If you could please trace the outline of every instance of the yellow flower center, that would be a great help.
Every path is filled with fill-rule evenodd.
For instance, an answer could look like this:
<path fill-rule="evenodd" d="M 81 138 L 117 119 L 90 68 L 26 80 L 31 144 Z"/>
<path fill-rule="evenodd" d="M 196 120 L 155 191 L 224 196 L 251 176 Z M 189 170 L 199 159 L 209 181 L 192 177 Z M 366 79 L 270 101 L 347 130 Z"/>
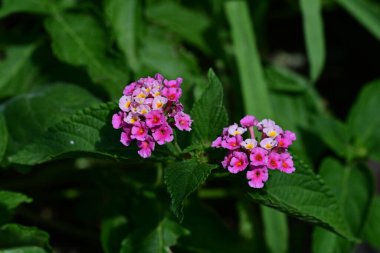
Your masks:
<path fill-rule="evenodd" d="M 246 146 L 247 149 L 252 149 L 253 148 L 253 144 L 252 143 L 248 143 Z"/>
<path fill-rule="evenodd" d="M 274 131 L 272 131 L 268 133 L 268 136 L 270 137 L 274 137 L 278 134 Z"/>
<path fill-rule="evenodd" d="M 131 101 L 126 101 L 125 106 L 125 108 L 129 108 L 129 107 L 131 103 Z"/>
<path fill-rule="evenodd" d="M 144 98 L 147 96 L 143 93 L 139 93 L 137 96 L 137 98 Z"/>
<path fill-rule="evenodd" d="M 268 143 L 264 146 L 268 149 L 272 148 L 272 145 L 269 143 Z"/>
<path fill-rule="evenodd" d="M 163 103 L 159 102 L 157 102 L 156 105 L 157 108 L 161 108 L 163 105 Z"/>

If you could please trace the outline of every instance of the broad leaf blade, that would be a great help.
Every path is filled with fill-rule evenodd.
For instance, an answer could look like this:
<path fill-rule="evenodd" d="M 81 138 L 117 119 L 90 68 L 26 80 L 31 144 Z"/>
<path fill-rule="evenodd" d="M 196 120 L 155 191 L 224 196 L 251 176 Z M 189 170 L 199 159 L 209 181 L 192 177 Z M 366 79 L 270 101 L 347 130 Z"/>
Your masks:
<path fill-rule="evenodd" d="M 350 240 L 357 240 L 352 234 L 343 215 L 342 211 L 331 191 L 321 178 L 314 174 L 312 170 L 297 160 L 295 164 L 296 172 L 290 175 L 276 171 L 270 174 L 270 179 L 266 184 L 264 189 L 251 191 L 249 194 L 253 199 L 263 204 L 277 209 L 302 220 L 325 227 Z"/>
<path fill-rule="evenodd" d="M 65 84 L 56 84 L 24 95 L 18 96 L 6 103 L 3 108 L 3 112 L 8 126 L 9 140 L 7 155 L 10 155 L 30 144 L 50 127 L 79 110 L 92 105 L 96 104 L 100 101 L 85 90 L 73 85 Z"/>
<path fill-rule="evenodd" d="M 303 18 L 303 28 L 310 68 L 310 77 L 313 82 L 317 80 L 322 71 L 324 65 L 325 59 L 325 52 L 324 35 L 322 17 L 322 5 L 321 0 L 300 0 L 301 11 Z"/>
<path fill-rule="evenodd" d="M 115 216 L 111 217 L 102 220 L 101 227 L 101 233 L 100 238 L 103 250 L 106 253 L 120 252 L 121 243 L 128 231 L 128 221 L 125 216 L 120 215 Z"/>
<path fill-rule="evenodd" d="M 211 22 L 207 16 L 200 13 L 186 8 L 181 5 L 171 2 L 165 2 L 159 3 L 159 2 L 149 6 L 146 12 L 148 18 L 154 22 L 163 26 L 172 31 L 180 36 L 185 40 L 191 44 L 197 47 L 205 52 L 209 52 L 209 47 L 206 43 L 204 37 L 206 33 L 206 29 L 209 27 Z"/>
<path fill-rule="evenodd" d="M 130 67 L 136 71 L 139 69 L 139 60 L 137 56 L 138 51 L 137 45 L 137 41 L 141 16 L 140 1 L 136 0 L 105 0 L 105 9 L 106 15 L 109 21 L 115 35 L 119 47 L 123 52 L 128 63 Z"/>
<path fill-rule="evenodd" d="M 363 238 L 373 246 L 377 248 L 378 249 L 380 249 L 380 240 L 379 242 L 380 234 L 380 197 L 376 196 L 373 201 L 370 208 L 368 218 L 365 225 L 363 232 Z"/>
<path fill-rule="evenodd" d="M 372 176 L 370 172 L 367 168 L 357 167 L 345 167 L 336 160 L 331 158 L 327 158 L 322 163 L 320 170 L 320 175 L 330 187 L 342 206 L 351 231 L 353 231 L 354 235 L 360 238 L 364 224 L 364 222 L 367 218 L 369 208 L 372 198 L 374 190 L 374 185 Z M 331 252 L 348 252 L 353 245 L 348 241 L 330 232 L 320 228 L 316 228 L 313 234 L 313 251 L 317 253 L 323 249 L 327 249 Z"/>
<path fill-rule="evenodd" d="M 5 58 L 0 60 L 0 99 L 22 93 L 29 90 L 33 87 L 38 83 L 39 73 L 38 67 L 32 61 L 32 56 L 38 46 L 36 42 L 35 44 L 19 45 L 13 45 L 5 49 Z"/>
<path fill-rule="evenodd" d="M 208 74 L 209 80 L 209 86 L 204 92 L 200 99 L 195 103 L 191 111 L 191 115 L 193 120 L 193 143 L 200 143 L 204 145 L 204 147 L 210 147 L 212 141 L 221 133 L 223 128 L 226 127 L 227 121 L 227 114 L 226 110 L 223 105 L 223 88 L 219 80 L 213 71 L 210 69 Z"/>
<path fill-rule="evenodd" d="M 119 97 L 125 83 L 128 79 L 123 63 L 107 57 L 107 35 L 97 20 L 93 17 L 87 14 L 64 14 L 55 9 L 52 17 L 48 18 L 44 24 L 51 37 L 53 51 L 59 59 L 69 64 L 76 66 L 81 66 L 85 67 L 94 82 L 107 90 L 111 97 Z"/>
<path fill-rule="evenodd" d="M 140 229 L 136 231 L 129 236 L 123 241 L 122 246 L 121 253 L 171 253 L 170 247 L 177 244 L 178 237 L 188 234 L 188 231 L 186 230 L 178 224 L 167 218 L 164 218 L 156 227 L 151 230 Z"/>
<path fill-rule="evenodd" d="M 378 144 L 380 140 L 380 133 L 378 130 L 380 127 L 380 117 L 376 117 L 378 114 L 378 108 L 380 108 L 380 80 L 377 80 L 370 83 L 365 86 L 360 93 L 358 98 L 351 110 L 348 117 L 349 128 L 351 135 L 354 139 L 357 156 L 369 155 L 373 159 L 380 161 L 380 149 Z"/>
<path fill-rule="evenodd" d="M 0 250 L 12 248 L 25 246 L 26 247 L 33 247 L 31 246 L 39 247 L 44 249 L 48 252 L 52 252 L 51 248 L 49 245 L 49 235 L 45 232 L 44 232 L 32 227 L 27 227 L 15 224 L 8 224 L 0 227 Z"/>
<path fill-rule="evenodd" d="M 96 156 L 101 156 L 111 158 L 121 158 L 125 159 L 137 156 L 136 148 L 129 147 L 127 148 L 120 143 L 120 131 L 113 129 L 111 122 L 112 115 L 116 108 L 114 103 L 108 104 L 101 104 L 93 107 L 87 108 L 60 122 L 47 130 L 39 140 L 34 143 L 27 146 L 14 155 L 9 158 L 9 161 L 13 163 L 30 165 L 42 163 L 54 159 L 64 156 L 75 157 L 86 154 Z"/>
<path fill-rule="evenodd" d="M 172 200 L 172 209 L 174 213 L 178 218 L 182 219 L 183 215 L 182 211 L 184 203 L 189 195 L 199 187 L 206 179 L 213 169 L 217 167 L 216 165 L 211 165 L 199 162 L 193 159 L 183 161 L 174 163 L 173 163 L 168 166 L 165 171 L 165 181 Z"/>

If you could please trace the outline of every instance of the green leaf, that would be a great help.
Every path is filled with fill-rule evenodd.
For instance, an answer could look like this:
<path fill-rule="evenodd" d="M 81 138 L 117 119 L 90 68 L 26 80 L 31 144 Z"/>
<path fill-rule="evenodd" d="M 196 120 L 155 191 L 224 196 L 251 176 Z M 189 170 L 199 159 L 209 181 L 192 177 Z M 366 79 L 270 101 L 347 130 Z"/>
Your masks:
<path fill-rule="evenodd" d="M 33 200 L 24 195 L 20 193 L 8 191 L 0 191 L 0 224 L 3 224 L 7 222 L 11 219 L 12 211 L 17 207 L 23 203 L 31 203 L 32 201 Z"/>
<path fill-rule="evenodd" d="M 119 142 L 121 131 L 113 129 L 111 122 L 113 112 L 117 109 L 117 105 L 113 103 L 106 104 L 106 103 L 87 108 L 56 124 L 50 128 L 35 142 L 27 146 L 9 158 L 9 162 L 20 164 L 30 165 L 42 163 L 54 159 L 64 157 L 76 157 L 86 155 L 99 156 L 119 159 L 127 159 L 133 157 L 137 157 L 136 147 L 125 147 Z"/>
<path fill-rule="evenodd" d="M 354 17 L 370 32 L 380 41 L 380 6 L 377 1 L 365 0 L 337 0 L 338 3 L 344 8 Z"/>
<path fill-rule="evenodd" d="M 273 117 L 268 91 L 261 64 L 260 55 L 256 44 L 255 35 L 250 17 L 248 5 L 247 5 L 246 1 L 226 1 L 224 5 L 228 21 L 231 28 L 231 33 L 234 46 L 241 84 L 242 86 L 243 99 L 246 113 L 254 115 L 259 118 Z"/>
<path fill-rule="evenodd" d="M 322 7 L 321 0 L 300 0 L 301 11 L 303 18 L 303 28 L 310 68 L 310 76 L 312 81 L 315 82 L 318 78 L 322 71 L 325 61 L 325 51 L 324 36 L 322 16 Z"/>
<path fill-rule="evenodd" d="M 51 10 L 50 11 L 51 0 L 2 0 L 2 6 L 0 10 L 0 18 L 10 15 L 10 14 L 22 12 L 37 14 L 49 14 Z M 76 0 L 54 0 L 54 1 L 59 9 L 66 9 L 72 7 L 76 4 Z"/>
<path fill-rule="evenodd" d="M 128 80 L 127 71 L 123 63 L 118 63 L 117 61 L 107 57 L 107 35 L 99 22 L 93 17 L 87 14 L 62 14 L 58 10 L 54 10 L 52 17 L 46 19 L 45 26 L 51 37 L 53 51 L 59 59 L 69 64 L 76 66 L 81 66 L 85 67 L 94 82 L 103 88 L 114 98 L 119 97 L 126 82 Z"/>
<path fill-rule="evenodd" d="M 222 85 L 219 80 L 216 76 L 214 72 L 210 69 L 208 73 L 209 85 L 202 95 L 200 99 L 196 101 L 191 111 L 191 115 L 193 120 L 193 143 L 200 143 L 204 145 L 204 147 L 210 147 L 211 143 L 221 132 L 224 127 L 226 127 L 227 121 L 227 114 L 226 110 L 223 105 L 223 89 Z"/>
<path fill-rule="evenodd" d="M 4 59 L 0 58 L 0 99 L 22 93 L 31 89 L 38 81 L 39 75 L 39 71 L 37 66 L 32 60 L 32 56 L 36 49 L 38 44 L 34 43 L 35 44 L 19 45 L 14 45 L 10 46 L 5 49 L 5 55 Z"/>
<path fill-rule="evenodd" d="M 48 253 L 43 248 L 37 247 L 31 246 L 33 247 L 20 247 L 8 249 L 1 250 L 1 253 Z"/>
<path fill-rule="evenodd" d="M 288 232 L 287 217 L 282 213 L 280 213 L 276 210 L 269 208 L 265 206 L 261 206 L 262 215 L 263 219 L 264 229 L 266 244 L 270 252 L 275 253 L 284 253 L 288 252 L 288 236 L 289 238 Z"/>
<path fill-rule="evenodd" d="M 363 239 L 370 244 L 378 249 L 380 249 L 380 240 L 379 242 L 380 234 L 380 197 L 376 196 L 371 204 L 369 211 L 368 217 L 363 231 Z"/>
<path fill-rule="evenodd" d="M 6 224 L 0 228 L 0 250 L 5 250 L 24 246 L 27 247 L 33 247 L 31 246 L 39 247 L 44 249 L 48 252 L 52 252 L 51 248 L 49 245 L 49 235 L 45 232 L 41 231 L 36 228 L 31 227 L 27 227 L 15 224 Z"/>
<path fill-rule="evenodd" d="M 360 238 L 362 233 L 363 226 L 367 216 L 374 190 L 374 181 L 370 171 L 364 167 L 345 167 L 335 159 L 331 158 L 326 158 L 322 163 L 320 169 L 320 174 L 327 184 L 333 191 L 343 209 L 350 228 L 356 237 Z M 337 252 L 349 252 L 353 245 L 348 241 L 330 232 L 320 228 L 316 228 L 313 234 L 313 251 L 317 253 L 324 249 L 328 249 L 330 253 Z"/>
<path fill-rule="evenodd" d="M 198 11 L 195 11 L 185 8 L 181 5 L 171 2 L 163 2 L 159 3 L 151 4 L 148 8 L 146 12 L 147 17 L 153 22 L 163 26 L 182 37 L 185 40 L 201 49 L 205 52 L 209 52 L 209 47 L 205 41 L 204 36 L 208 27 L 210 26 L 210 20 L 207 16 L 203 14 Z"/>
<path fill-rule="evenodd" d="M 183 207 L 185 202 L 189 195 L 197 189 L 200 185 L 204 183 L 211 171 L 217 167 L 216 165 L 211 165 L 199 162 L 193 159 L 190 159 L 179 162 L 169 164 L 165 171 L 165 182 L 172 200 L 172 209 L 175 215 L 181 220 L 183 219 Z"/>
<path fill-rule="evenodd" d="M 126 238 L 123 242 L 122 245 L 121 253 L 168 253 L 172 252 L 170 247 L 177 244 L 177 240 L 180 236 L 187 235 L 188 231 L 176 223 L 165 217 L 157 226 L 150 230 L 147 230 L 144 228 L 139 229 Z"/>
<path fill-rule="evenodd" d="M 3 158 L 3 157 L 5 153 L 8 142 L 8 133 L 4 116 L 3 117 L 3 113 L 0 113 L 0 165 Z"/>
<path fill-rule="evenodd" d="M 107 18 L 116 37 L 116 40 L 120 49 L 122 50 L 129 65 L 136 72 L 139 68 L 139 60 L 137 54 L 137 40 L 141 15 L 140 1 L 136 0 L 105 0 L 105 10 Z"/>
<path fill-rule="evenodd" d="M 355 155 L 359 157 L 368 155 L 375 160 L 380 161 L 380 147 L 378 144 L 380 140 L 380 133 L 378 130 L 380 127 L 380 118 L 376 116 L 380 107 L 380 80 L 378 80 L 370 83 L 365 86 L 360 93 L 349 114 L 348 120 L 350 133 L 354 137 Z"/>
<path fill-rule="evenodd" d="M 312 170 L 297 160 L 295 162 L 296 172 L 290 175 L 276 171 L 270 174 L 270 179 L 262 190 L 252 190 L 249 194 L 253 199 L 267 206 L 273 207 L 279 210 L 302 220 L 318 225 L 322 226 L 350 240 L 356 241 L 357 240 L 352 234 L 349 229 L 346 221 L 343 216 L 343 213 L 334 196 L 330 189 L 320 177 L 314 174 Z"/>
<path fill-rule="evenodd" d="M 116 216 L 110 217 L 106 219 L 102 220 L 101 227 L 101 233 L 100 240 L 101 238 L 102 247 L 105 253 L 107 253 L 120 252 L 121 244 L 121 243 L 128 231 L 128 221 L 125 216 L 118 215 Z"/>
<path fill-rule="evenodd" d="M 66 84 L 55 84 L 27 94 L 18 96 L 8 102 L 4 105 L 3 112 L 8 126 L 9 140 L 7 155 L 10 155 L 30 144 L 50 127 L 79 110 L 92 105 L 96 104 L 100 101 L 85 90 L 77 86 Z M 27 122 L 27 127 L 24 123 Z"/>
<path fill-rule="evenodd" d="M 314 126 L 317 131 L 322 139 L 335 153 L 343 158 L 346 158 L 348 150 L 349 144 L 349 140 L 350 136 L 348 134 L 348 130 L 345 124 L 337 119 L 330 117 L 323 117 L 321 116 L 314 119 Z"/>

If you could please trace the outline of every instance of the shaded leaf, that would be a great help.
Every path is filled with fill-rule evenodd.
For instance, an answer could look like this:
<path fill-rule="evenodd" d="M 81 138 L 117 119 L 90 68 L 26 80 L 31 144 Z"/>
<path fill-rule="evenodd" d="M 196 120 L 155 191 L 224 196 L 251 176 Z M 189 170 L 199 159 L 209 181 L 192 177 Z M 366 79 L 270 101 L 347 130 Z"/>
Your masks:
<path fill-rule="evenodd" d="M 65 84 L 56 84 L 24 95 L 18 96 L 6 103 L 3 108 L 3 112 L 8 126 L 9 140 L 7 155 L 10 155 L 30 144 L 51 126 L 57 123 L 61 120 L 73 114 L 77 111 L 91 105 L 97 104 L 99 100 L 85 90 L 77 86 Z"/>
<path fill-rule="evenodd" d="M 0 165 L 5 153 L 8 142 L 8 132 L 6 126 L 5 117 L 4 119 L 3 113 L 0 113 Z"/>
<path fill-rule="evenodd" d="M 137 56 L 137 41 L 141 16 L 140 1 L 136 0 L 105 0 L 105 9 L 106 15 L 114 32 L 119 47 L 124 53 L 126 60 L 129 64 L 130 67 L 136 71 L 139 69 L 139 60 Z"/>
<path fill-rule="evenodd" d="M 269 208 L 265 206 L 261 206 L 262 215 L 264 227 L 265 238 L 267 247 L 271 253 L 284 253 L 288 252 L 288 239 L 289 235 L 287 219 L 286 215 L 276 210 Z"/>
<path fill-rule="evenodd" d="M 374 190 L 374 185 L 372 176 L 369 170 L 363 167 L 345 167 L 336 160 L 332 158 L 326 158 L 322 163 L 320 169 L 320 174 L 321 176 L 333 191 L 343 209 L 350 228 L 356 237 L 360 238 L 362 233 L 364 222 L 367 218 L 369 208 L 372 198 Z M 349 252 L 352 247 L 352 243 L 330 232 L 320 228 L 315 228 L 313 235 L 313 251 L 317 253 L 325 249 L 332 253 L 333 252 Z"/>
<path fill-rule="evenodd" d="M 6 224 L 0 228 L 0 250 L 25 246 L 26 247 L 31 247 L 33 246 L 42 248 L 46 250 L 46 252 L 52 252 L 52 251 L 49 245 L 49 236 L 47 233 L 32 227 L 27 227 L 15 224 Z"/>
<path fill-rule="evenodd" d="M 19 206 L 20 204 L 25 203 L 31 203 L 32 201 L 32 199 L 27 197 L 26 195 L 20 193 L 8 191 L 0 191 L 0 205 L 7 208 L 9 210 L 11 210 Z"/>
<path fill-rule="evenodd" d="M 54 159 L 64 156 L 69 157 L 76 157 L 86 155 L 109 157 L 107 158 L 125 159 L 133 157 L 137 157 L 136 147 L 126 147 L 121 144 L 119 140 L 121 131 L 113 129 L 111 122 L 112 115 L 118 106 L 112 102 L 108 104 L 101 104 L 93 107 L 87 108 L 60 122 L 50 128 L 34 143 L 27 146 L 8 159 L 13 163 L 30 165 L 42 163 Z"/>
<path fill-rule="evenodd" d="M 253 199 L 263 204 L 277 209 L 302 220 L 325 227 L 350 240 L 356 241 L 357 240 L 352 234 L 343 215 L 342 211 L 331 191 L 325 183 L 319 176 L 315 175 L 311 169 L 298 161 L 295 161 L 296 172 L 290 175 L 276 171 L 270 174 L 270 179 L 266 184 L 264 189 L 251 191 L 249 194 Z"/>
<path fill-rule="evenodd" d="M 303 28 L 310 68 L 310 76 L 311 80 L 315 82 L 318 78 L 322 71 L 325 61 L 325 47 L 323 26 L 322 17 L 322 5 L 321 0 L 300 0 L 301 11 L 303 18 Z"/>
<path fill-rule="evenodd" d="M 171 253 L 170 247 L 177 244 L 178 237 L 188 234 L 188 231 L 176 223 L 165 217 L 158 225 L 151 230 L 147 230 L 144 228 L 138 230 L 134 232 L 123 241 L 122 246 L 121 253 Z"/>
<path fill-rule="evenodd" d="M 44 248 L 37 247 L 31 246 L 33 247 L 20 247 L 8 249 L 5 249 L 0 252 L 4 253 L 44 253 L 48 252 L 43 249 Z"/>
<path fill-rule="evenodd" d="M 210 147 L 212 141 L 221 133 L 223 128 L 226 127 L 227 121 L 227 114 L 226 110 L 223 105 L 223 89 L 222 85 L 219 80 L 216 76 L 214 72 L 210 69 L 208 73 L 209 85 L 202 95 L 200 99 L 196 101 L 191 111 L 191 116 L 193 120 L 193 143 L 200 143 L 204 145 L 204 147 Z"/>
<path fill-rule="evenodd" d="M 35 51 L 37 47 L 37 43 L 32 44 L 22 45 L 14 45 L 10 46 L 5 49 L 5 56 L 2 60 L 0 57 L 0 99 L 22 93 L 29 90 L 33 87 L 36 86 L 36 82 L 38 82 L 39 74 L 38 68 L 35 63 L 32 62 L 32 56 Z"/>
<path fill-rule="evenodd" d="M 314 126 L 322 139 L 327 145 L 329 147 L 337 154 L 343 158 L 346 158 L 348 150 L 349 144 L 349 139 L 348 130 L 345 124 L 338 120 L 331 117 L 321 117 L 323 116 L 314 118 Z"/>
<path fill-rule="evenodd" d="M 217 167 L 216 165 L 211 165 L 199 162 L 193 159 L 169 164 L 165 171 L 165 181 L 172 200 L 172 209 L 174 213 L 178 218 L 182 220 L 183 216 L 183 212 L 182 212 L 184 203 L 189 195 L 197 189 L 207 178 L 211 171 Z"/>
<path fill-rule="evenodd" d="M 107 56 L 107 35 L 99 22 L 93 17 L 87 14 L 63 14 L 55 10 L 52 17 L 48 18 L 44 24 L 51 37 L 53 51 L 59 59 L 69 64 L 76 66 L 81 66 L 85 67 L 94 82 L 106 90 L 114 98 L 119 97 L 125 84 L 128 79 L 127 70 L 123 64 Z"/>
<path fill-rule="evenodd" d="M 369 155 L 373 159 L 380 161 L 380 147 L 378 144 L 380 140 L 380 133 L 378 130 L 380 127 L 380 117 L 376 117 L 378 114 L 378 108 L 380 108 L 380 80 L 376 80 L 366 85 L 361 91 L 358 98 L 351 109 L 348 119 L 349 129 L 354 139 L 355 151 L 355 155 L 359 157 Z"/>
<path fill-rule="evenodd" d="M 118 215 L 120 216 L 116 216 L 105 219 L 102 220 L 101 227 L 101 233 L 100 238 L 104 252 L 107 253 L 120 252 L 121 247 L 121 243 L 128 231 L 128 221 L 125 216 Z"/>
<path fill-rule="evenodd" d="M 371 204 L 368 216 L 363 232 L 363 239 L 370 244 L 378 249 L 380 249 L 380 240 L 379 242 L 380 234 L 380 223 L 379 225 L 380 219 L 380 197 L 376 196 Z"/>
<path fill-rule="evenodd" d="M 50 8 L 51 4 L 51 0 L 2 0 L 2 6 L 0 10 L 0 18 L 10 15 L 10 14 L 22 12 L 37 14 L 49 14 L 51 10 Z M 72 7 L 76 4 L 76 0 L 54 0 L 55 3 L 58 9 L 66 9 Z"/>
<path fill-rule="evenodd" d="M 206 52 L 209 52 L 208 46 L 205 41 L 204 36 L 206 34 L 206 30 L 210 25 L 210 21 L 208 17 L 197 11 L 194 11 L 172 2 L 164 2 L 160 3 L 151 4 L 146 11 L 148 18 L 154 22 L 163 26 L 177 34 L 183 38 L 183 39 Z"/>
<path fill-rule="evenodd" d="M 337 2 L 349 12 L 353 16 L 370 32 L 380 41 L 380 6 L 377 1 L 365 0 L 337 0 Z"/>

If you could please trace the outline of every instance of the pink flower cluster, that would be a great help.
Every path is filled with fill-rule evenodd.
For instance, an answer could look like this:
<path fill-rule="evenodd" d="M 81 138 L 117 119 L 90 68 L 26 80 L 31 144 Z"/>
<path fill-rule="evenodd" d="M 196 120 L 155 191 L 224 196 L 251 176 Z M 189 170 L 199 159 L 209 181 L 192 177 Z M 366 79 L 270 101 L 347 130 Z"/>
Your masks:
<path fill-rule="evenodd" d="M 182 77 L 175 80 L 167 80 L 160 74 L 156 74 L 154 78 L 150 77 L 142 78 L 126 86 L 119 101 L 119 108 L 122 110 L 112 116 L 112 124 L 115 129 L 122 129 L 120 141 L 124 146 L 129 146 L 133 140 L 137 140 L 137 145 L 139 149 L 138 154 L 144 158 L 151 156 L 152 151 L 154 151 L 156 142 L 160 145 L 173 141 L 173 126 L 182 131 L 190 131 L 191 127 L 192 121 L 189 115 L 183 112 L 183 107 L 179 100 L 182 94 L 182 90 L 180 87 L 182 83 Z"/>
<path fill-rule="evenodd" d="M 249 186 L 256 188 L 262 188 L 268 179 L 268 169 L 277 170 L 286 173 L 293 173 L 295 170 L 291 154 L 288 152 L 288 148 L 296 139 L 296 135 L 292 132 L 287 130 L 285 131 L 272 120 L 266 119 L 259 122 L 253 115 L 246 115 L 240 122 L 241 127 L 236 123 L 228 127 L 223 129 L 223 133 L 212 143 L 212 147 L 219 148 L 224 148 L 229 151 L 222 162 L 222 166 L 230 172 L 234 174 L 246 170 L 247 166 L 249 168 L 246 174 Z M 243 135 L 248 129 L 249 138 L 244 139 Z M 260 136 L 259 138 L 255 138 L 255 126 Z"/>

